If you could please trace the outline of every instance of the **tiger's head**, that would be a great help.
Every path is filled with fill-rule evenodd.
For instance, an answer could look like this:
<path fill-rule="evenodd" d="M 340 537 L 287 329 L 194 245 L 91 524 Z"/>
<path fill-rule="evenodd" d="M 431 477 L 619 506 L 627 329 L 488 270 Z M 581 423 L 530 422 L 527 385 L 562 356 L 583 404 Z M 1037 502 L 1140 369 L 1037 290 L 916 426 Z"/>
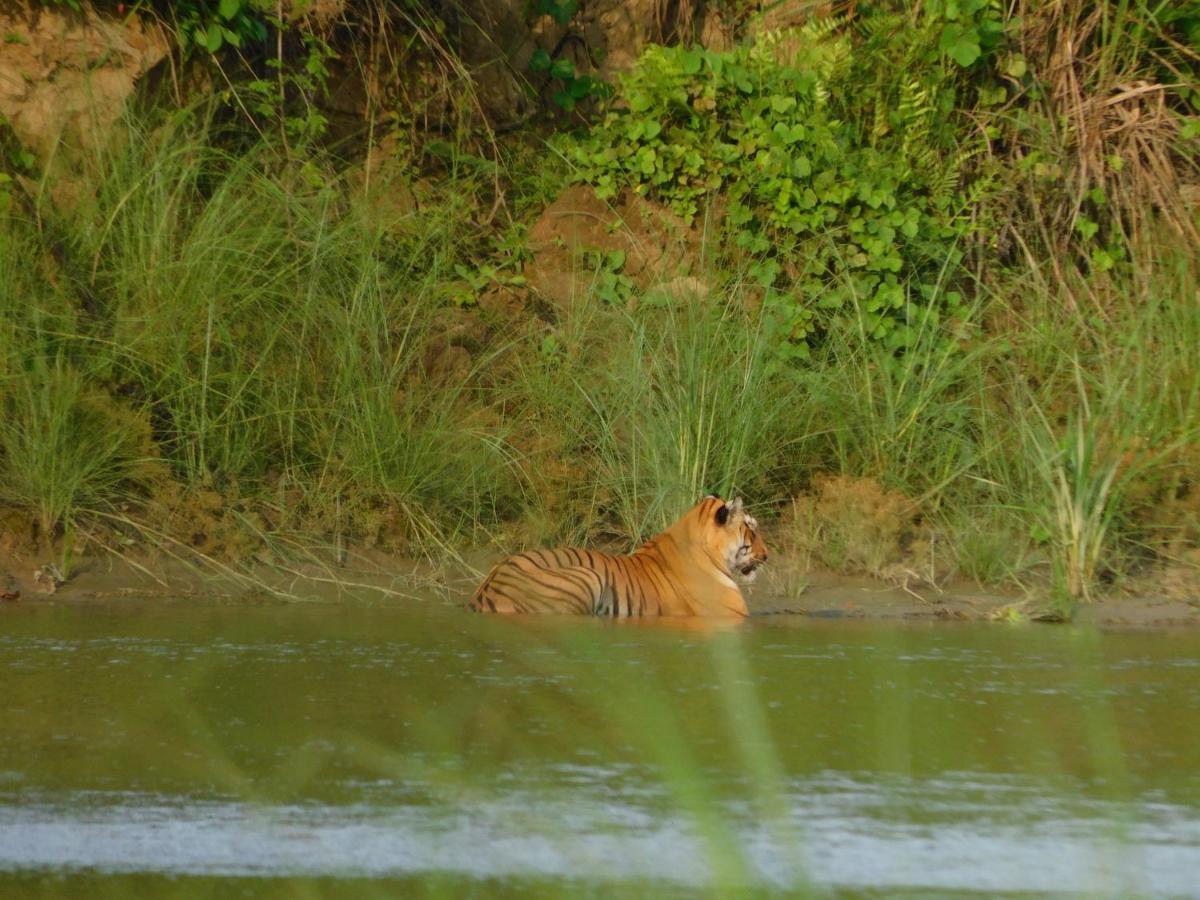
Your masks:
<path fill-rule="evenodd" d="M 728 503 L 715 496 L 710 496 L 700 504 L 700 514 L 705 532 L 705 542 L 710 553 L 724 562 L 728 572 L 747 582 L 754 581 L 759 567 L 765 563 L 768 557 L 768 550 L 758 531 L 758 525 L 755 519 L 745 511 L 741 498 L 736 498 Z"/>

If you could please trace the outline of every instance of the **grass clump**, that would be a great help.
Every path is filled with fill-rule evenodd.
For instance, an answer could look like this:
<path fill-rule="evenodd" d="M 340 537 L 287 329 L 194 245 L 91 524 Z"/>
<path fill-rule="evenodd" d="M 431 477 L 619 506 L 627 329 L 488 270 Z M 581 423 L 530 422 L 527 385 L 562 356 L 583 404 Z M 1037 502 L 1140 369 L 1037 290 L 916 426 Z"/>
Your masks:
<path fill-rule="evenodd" d="M 622 353 L 599 386 L 582 388 L 590 407 L 599 413 L 587 435 L 604 483 L 611 488 L 618 518 L 626 533 L 639 540 L 665 528 L 690 503 L 707 494 L 770 497 L 770 479 L 786 461 L 788 448 L 803 441 L 804 404 L 790 393 L 788 380 L 771 377 L 765 358 L 768 346 L 758 320 L 735 311 L 713 308 L 693 314 L 685 310 L 669 310 L 635 318 L 627 324 Z"/>
<path fill-rule="evenodd" d="M 861 573 L 879 577 L 906 557 L 915 531 L 915 507 L 910 499 L 898 491 L 883 489 L 875 479 L 840 475 L 834 476 L 818 475 L 809 493 L 795 500 L 783 530 L 786 540 L 811 563 L 840 572 Z"/>
<path fill-rule="evenodd" d="M 135 489 L 150 476 L 148 456 L 153 453 L 144 412 L 100 390 L 86 364 L 80 314 L 33 235 L 10 218 L 0 218 L 0 268 L 6 275 L 0 282 L 0 503 L 29 511 L 41 538 L 52 538 L 59 526 L 69 526 L 80 509 L 106 507 Z"/>
<path fill-rule="evenodd" d="M 70 218 L 48 216 L 73 281 L 63 287 L 66 308 L 88 309 L 70 328 L 29 325 L 28 283 L 5 292 L 6 320 L 24 315 L 23 336 L 66 348 L 21 390 L 10 393 L 3 463 L 11 485 L 17 471 L 57 485 L 42 507 L 47 531 L 99 498 L 121 493 L 124 471 L 136 462 L 125 422 L 111 421 L 107 443 L 87 430 L 104 424 L 88 411 L 91 397 L 120 397 L 152 423 L 152 444 L 177 484 L 269 506 L 272 520 L 303 530 L 340 531 L 415 547 L 438 546 L 452 531 L 493 517 L 514 485 L 500 435 L 463 426 L 474 367 L 438 384 L 420 377 L 430 343 L 438 335 L 442 276 L 456 262 L 464 236 L 447 208 L 418 211 L 388 231 L 375 227 L 317 159 L 300 166 L 278 165 L 266 147 L 230 154 L 206 116 L 189 115 L 155 128 L 131 126 L 124 150 L 101 158 L 94 196 Z M 30 470 L 28 456 L 53 458 L 54 470 Z M 32 236 L 33 223 L 12 219 L 9 230 Z M 15 356 L 30 359 L 28 345 Z"/>
<path fill-rule="evenodd" d="M 109 506 L 135 488 L 149 473 L 141 454 L 147 451 L 148 426 L 144 418 L 117 405 L 108 395 L 87 386 L 79 373 L 71 369 L 61 356 L 51 360 L 33 360 L 33 369 L 8 384 L 0 401 L 0 502 L 33 511 L 40 534 L 51 538 L 59 525 L 70 526 L 80 510 Z"/>
<path fill-rule="evenodd" d="M 666 305 L 645 305 L 632 312 L 607 305 L 599 288 L 575 306 L 570 317 L 541 341 L 537 359 L 522 364 L 513 387 L 512 401 L 540 436 L 540 451 L 527 460 L 530 470 L 558 472 L 556 483 L 536 482 L 544 502 L 554 503 L 561 491 L 573 492 L 576 512 L 623 542 L 636 543 L 661 530 L 698 498 L 710 493 L 768 498 L 781 468 L 788 464 L 789 448 L 804 440 L 805 402 L 791 392 L 792 382 L 774 375 L 765 358 L 767 344 L 759 318 L 714 298 L 702 309 L 691 308 L 688 301 L 663 301 Z M 546 537 L 585 539 L 586 534 L 552 534 Z M 564 457 L 575 464 L 561 467 Z"/>

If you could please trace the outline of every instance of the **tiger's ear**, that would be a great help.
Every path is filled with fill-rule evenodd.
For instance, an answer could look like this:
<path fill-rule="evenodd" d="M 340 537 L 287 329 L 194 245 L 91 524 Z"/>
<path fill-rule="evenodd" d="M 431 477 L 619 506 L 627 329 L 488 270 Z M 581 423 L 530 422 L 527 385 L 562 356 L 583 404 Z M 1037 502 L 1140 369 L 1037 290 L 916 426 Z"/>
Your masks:
<path fill-rule="evenodd" d="M 724 526 L 728 520 L 730 511 L 729 507 L 727 505 L 723 504 L 716 510 L 715 519 L 718 525 Z"/>
<path fill-rule="evenodd" d="M 730 512 L 733 514 L 737 514 L 743 511 L 743 502 L 740 497 L 736 497 L 730 504 Z"/>

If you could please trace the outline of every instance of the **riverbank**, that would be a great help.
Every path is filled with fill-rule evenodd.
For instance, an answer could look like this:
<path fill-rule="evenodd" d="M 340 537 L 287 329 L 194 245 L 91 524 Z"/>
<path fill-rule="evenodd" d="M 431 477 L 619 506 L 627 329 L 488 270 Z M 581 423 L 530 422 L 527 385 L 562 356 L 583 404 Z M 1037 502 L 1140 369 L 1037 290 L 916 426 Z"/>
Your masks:
<path fill-rule="evenodd" d="M 0 588 L 8 584 L 9 605 L 79 604 L 113 608 L 111 604 L 184 606 L 289 604 L 416 605 L 462 606 L 496 556 L 479 550 L 456 562 L 436 564 L 377 553 L 357 554 L 344 565 L 301 563 L 291 566 L 226 567 L 162 557 L 89 557 L 80 561 L 67 579 L 47 592 L 46 564 L 31 558 L 0 557 Z M 1143 581 L 1141 594 L 1111 594 L 1094 603 L 1066 608 L 1048 602 L 1046 588 L 1021 592 L 987 590 L 960 580 L 936 587 L 926 583 L 898 584 L 871 578 L 809 570 L 776 558 L 771 568 L 745 590 L 753 616 L 924 623 L 989 622 L 1012 624 L 1035 622 L 1145 628 L 1200 626 L 1200 594 L 1188 599 L 1162 594 L 1162 586 Z"/>
<path fill-rule="evenodd" d="M 172 5 L 152 4 L 126 17 L 112 4 L 83 5 L 74 15 L 19 3 L 8 82 L 68 91 L 104 107 L 86 136 L 66 129 L 61 146 L 34 127 L 30 110 L 72 108 L 66 98 L 14 93 L 0 123 L 0 548 L 68 569 L 105 552 L 131 559 L 195 557 L 219 572 L 343 560 L 351 550 L 452 562 L 468 547 L 636 546 L 708 492 L 743 496 L 778 546 L 811 570 L 870 577 L 903 591 L 958 580 L 1053 597 L 1056 609 L 1127 593 L 1188 599 L 1200 592 L 1200 120 L 1192 87 L 1194 21 L 1139 5 L 851 6 L 843 17 L 763 21 L 776 4 L 746 3 L 724 29 L 646 32 L 616 71 L 585 72 L 583 58 L 507 9 L 508 24 L 524 27 L 544 55 L 505 61 L 547 108 L 509 109 L 521 127 L 499 127 L 469 71 L 454 66 L 461 23 L 413 21 L 414 12 L 377 26 L 374 6 L 344 3 L 323 18 L 272 20 L 246 5 L 200 55 L 164 45 L 124 70 L 120 99 L 87 93 L 87 76 L 111 56 L 93 51 Z M 357 73 L 419 90 L 364 91 L 360 113 L 329 120 L 335 59 L 410 59 L 412 73 L 448 72 L 462 116 L 430 119 L 430 84 L 408 85 L 402 73 Z M 93 57 L 61 60 L 51 23 L 83 31 Z M 556 28 L 595 15 L 564 3 Z M 176 37 L 193 50 L 196 21 L 176 23 Z M 1056 48 L 1076 47 L 1068 79 Z"/>

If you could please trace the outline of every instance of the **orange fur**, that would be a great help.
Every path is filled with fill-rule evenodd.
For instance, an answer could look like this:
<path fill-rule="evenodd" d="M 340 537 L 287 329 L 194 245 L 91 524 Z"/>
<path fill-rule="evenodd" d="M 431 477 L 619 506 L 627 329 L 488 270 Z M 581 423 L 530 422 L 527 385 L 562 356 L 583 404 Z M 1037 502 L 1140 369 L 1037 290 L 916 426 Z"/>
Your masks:
<path fill-rule="evenodd" d="M 652 616 L 747 616 L 748 610 L 735 576 L 751 580 L 757 567 L 767 559 L 767 549 L 757 532 L 757 522 L 744 511 L 740 498 L 728 504 L 716 497 L 707 497 L 667 529 L 626 557 L 578 549 L 533 550 L 512 555 L 495 566 L 468 603 L 475 611 L 503 613 L 558 613 L 621 617 Z"/>

